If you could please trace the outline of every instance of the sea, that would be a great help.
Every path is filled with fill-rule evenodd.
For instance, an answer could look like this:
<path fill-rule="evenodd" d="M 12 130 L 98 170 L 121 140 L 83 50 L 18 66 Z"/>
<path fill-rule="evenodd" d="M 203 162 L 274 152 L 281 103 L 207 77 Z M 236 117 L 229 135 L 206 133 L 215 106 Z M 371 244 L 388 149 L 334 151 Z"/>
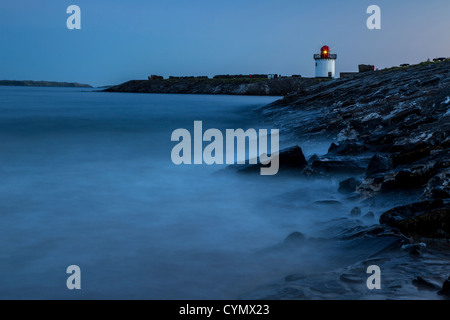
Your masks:
<path fill-rule="evenodd" d="M 176 142 L 171 141 L 172 132 L 181 127 L 193 131 L 194 121 L 202 121 L 204 129 L 277 128 L 259 117 L 256 110 L 281 98 L 245 96 L 107 93 L 94 89 L 70 88 L 0 87 L 0 299 L 236 299 L 273 297 L 282 298 L 279 289 L 289 274 L 314 275 L 311 287 L 322 288 L 334 271 L 369 257 L 385 247 L 384 243 L 338 241 L 344 231 L 358 226 L 376 224 L 377 220 L 361 222 L 348 216 L 355 204 L 337 192 L 339 180 L 280 176 L 243 175 L 220 165 L 174 165 L 170 154 Z M 307 158 L 317 154 L 326 154 L 331 141 L 297 141 L 281 133 L 282 148 L 300 144 Z M 80 268 L 80 290 L 69 290 L 67 268 L 74 265 Z M 307 239 L 305 244 L 294 246 L 284 241 L 292 232 L 299 232 Z M 342 291 L 332 288 L 323 292 L 323 298 L 335 299 L 342 296 Z M 364 282 L 358 290 L 350 292 L 349 298 L 360 297 L 361 292 L 369 294 Z M 363 214 L 375 210 L 375 217 L 383 211 L 383 205 L 368 209 L 362 205 Z"/>

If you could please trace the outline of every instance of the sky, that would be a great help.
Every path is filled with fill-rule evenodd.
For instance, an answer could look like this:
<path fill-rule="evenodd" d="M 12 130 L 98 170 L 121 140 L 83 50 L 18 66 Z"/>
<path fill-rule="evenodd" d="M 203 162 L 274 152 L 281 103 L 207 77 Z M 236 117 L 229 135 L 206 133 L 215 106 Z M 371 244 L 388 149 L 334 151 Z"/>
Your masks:
<path fill-rule="evenodd" d="M 314 76 L 313 53 L 318 53 L 322 45 L 329 45 L 338 58 L 336 65 L 337 72 L 356 71 L 358 64 L 374 64 L 378 69 L 406 63 L 416 63 L 437 57 L 450 57 L 450 0 L 444 0 L 332 0 L 312 1 L 290 0 L 127 0 L 0 0 L 0 80 L 42 80 L 86 83 L 96 86 L 116 84 L 132 79 L 145 79 L 152 74 L 167 76 L 234 74 L 272 74 Z M 381 30 L 370 30 L 366 27 L 367 7 L 375 4 L 381 8 Z M 67 9 L 71 4 L 81 7 L 81 30 L 70 30 L 66 27 Z"/>

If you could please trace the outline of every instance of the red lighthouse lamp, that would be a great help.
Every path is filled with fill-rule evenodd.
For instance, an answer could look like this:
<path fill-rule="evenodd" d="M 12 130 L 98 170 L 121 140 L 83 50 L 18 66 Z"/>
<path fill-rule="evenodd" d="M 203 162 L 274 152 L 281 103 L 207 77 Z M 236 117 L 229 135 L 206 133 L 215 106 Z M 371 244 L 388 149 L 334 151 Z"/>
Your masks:
<path fill-rule="evenodd" d="M 329 59 L 330 57 L 330 47 L 326 46 L 323 46 L 321 49 L 321 58 L 324 59 Z"/>

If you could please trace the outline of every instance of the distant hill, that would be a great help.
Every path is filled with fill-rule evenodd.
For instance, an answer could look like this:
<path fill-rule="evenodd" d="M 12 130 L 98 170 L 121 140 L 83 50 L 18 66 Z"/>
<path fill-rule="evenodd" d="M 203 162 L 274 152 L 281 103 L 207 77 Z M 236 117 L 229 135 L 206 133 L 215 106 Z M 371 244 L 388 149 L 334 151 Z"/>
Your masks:
<path fill-rule="evenodd" d="M 0 80 L 0 86 L 22 86 L 43 87 L 73 87 L 88 88 L 92 88 L 92 86 L 85 84 L 73 83 L 65 82 L 43 81 L 21 80 Z"/>

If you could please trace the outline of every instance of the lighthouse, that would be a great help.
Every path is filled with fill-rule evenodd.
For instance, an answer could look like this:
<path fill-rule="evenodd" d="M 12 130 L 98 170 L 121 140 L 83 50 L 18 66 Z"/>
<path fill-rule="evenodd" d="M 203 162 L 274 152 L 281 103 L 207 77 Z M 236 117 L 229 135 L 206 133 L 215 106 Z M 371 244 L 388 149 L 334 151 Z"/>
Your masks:
<path fill-rule="evenodd" d="M 337 54 L 331 54 L 329 46 L 322 46 L 320 54 L 314 54 L 315 66 L 315 78 L 335 78 L 335 63 L 337 58 Z"/>

